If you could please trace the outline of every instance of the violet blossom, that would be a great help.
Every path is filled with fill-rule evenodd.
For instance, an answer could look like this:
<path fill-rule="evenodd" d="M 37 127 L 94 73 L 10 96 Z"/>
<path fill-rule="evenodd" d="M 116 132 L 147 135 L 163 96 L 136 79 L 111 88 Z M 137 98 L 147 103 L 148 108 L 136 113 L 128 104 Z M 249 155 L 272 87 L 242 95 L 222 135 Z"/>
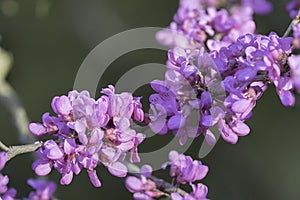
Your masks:
<path fill-rule="evenodd" d="M 170 24 L 169 28 L 157 33 L 157 39 L 162 45 L 172 47 L 179 47 L 187 49 L 195 49 L 206 46 L 211 50 L 217 50 L 224 46 L 234 43 L 240 35 L 248 33 L 254 33 L 255 29 L 255 24 L 253 20 L 253 10 L 257 10 L 256 3 L 251 3 L 248 1 L 243 1 L 241 7 L 240 5 L 232 6 L 229 12 L 223 8 L 220 9 L 213 6 L 223 5 L 226 2 L 216 3 L 204 3 L 204 1 L 192 1 L 182 0 L 177 12 L 174 17 L 174 21 Z M 268 3 L 262 3 L 263 7 L 259 6 L 259 8 L 262 8 L 262 12 L 266 11 L 266 4 L 269 5 Z"/>
<path fill-rule="evenodd" d="M 291 77 L 293 86 L 299 94 L 300 92 L 300 55 L 296 55 L 298 56 L 292 56 L 288 58 L 288 62 L 291 70 Z"/>
<path fill-rule="evenodd" d="M 207 200 L 207 196 L 208 190 L 207 186 L 201 183 L 196 184 L 198 185 L 192 184 L 189 185 L 191 186 L 193 191 L 190 193 L 186 194 L 183 196 L 182 196 L 178 193 L 175 192 L 171 194 L 171 199 L 174 200 Z"/>
<path fill-rule="evenodd" d="M 7 161 L 8 157 L 8 153 L 6 152 L 0 152 L 0 199 L 7 200 L 15 200 L 16 192 L 17 191 L 13 188 L 8 188 L 9 178 L 7 175 L 3 175 L 1 172 L 1 171 L 4 167 Z"/>
<path fill-rule="evenodd" d="M 152 171 L 152 167 L 149 165 L 143 165 L 140 171 L 140 178 L 132 176 L 127 177 L 125 183 L 126 187 L 130 192 L 134 193 L 132 197 L 136 200 L 150 200 L 158 198 L 164 196 L 170 196 L 172 200 L 205 200 L 208 192 L 208 188 L 204 185 L 199 182 L 196 186 L 193 182 L 201 180 L 205 177 L 208 171 L 208 167 L 204 165 L 198 160 L 193 160 L 190 156 L 186 156 L 175 151 L 171 151 L 169 154 L 170 161 L 162 165 L 163 170 L 168 166 L 170 166 L 170 176 L 176 180 L 171 187 L 166 191 L 160 190 L 156 184 L 151 177 Z M 186 183 L 190 184 L 193 190 L 190 194 L 186 193 L 184 197 L 177 193 L 177 188 L 181 185 Z"/>
<path fill-rule="evenodd" d="M 169 159 L 170 161 L 164 164 L 163 164 L 162 168 L 165 169 L 169 164 L 170 168 L 170 176 L 176 179 L 176 183 L 180 184 L 193 183 L 193 182 L 201 180 L 207 175 L 208 171 L 208 167 L 202 164 L 201 161 L 195 160 L 193 160 L 190 156 L 186 156 L 182 154 L 180 154 L 176 151 L 172 150 L 169 154 Z"/>
<path fill-rule="evenodd" d="M 31 187 L 35 189 L 35 191 L 30 192 L 29 197 L 27 198 L 23 198 L 23 200 L 51 200 L 56 189 L 56 184 L 53 182 L 51 182 L 43 180 L 33 179 L 29 179 L 27 182 Z"/>
<path fill-rule="evenodd" d="M 223 101 L 225 92 L 221 85 L 221 78 L 218 74 L 214 63 L 207 53 L 204 53 L 204 49 L 196 50 L 185 50 L 178 47 L 169 51 L 169 59 L 167 65 L 168 69 L 165 74 L 165 81 L 154 80 L 151 84 L 152 88 L 158 93 L 150 95 L 150 99 L 152 114 L 149 115 L 151 121 L 149 125 L 154 132 L 160 134 L 166 134 L 169 129 L 178 137 L 181 145 L 185 144 L 188 139 L 198 137 L 202 133 L 209 144 L 214 144 L 216 140 L 214 135 L 209 128 L 216 125 L 224 116 L 224 111 L 220 108 L 224 106 L 218 103 Z M 213 95 L 218 101 L 212 100 Z"/>
<path fill-rule="evenodd" d="M 248 6 L 252 8 L 254 13 L 261 15 L 263 15 L 267 14 L 271 12 L 273 8 L 272 4 L 267 0 L 241 0 L 241 4 L 244 6 Z"/>
<path fill-rule="evenodd" d="M 69 92 L 68 96 L 54 97 L 51 103 L 53 110 L 58 116 L 51 116 L 47 113 L 43 115 L 43 123 L 31 123 L 29 126 L 30 131 L 37 136 L 49 135 L 57 138 L 57 141 L 49 140 L 44 143 L 43 147 L 38 150 L 38 155 L 39 159 L 34 162 L 32 166 L 37 175 L 43 176 L 49 174 L 53 168 L 62 174 L 61 184 L 66 185 L 71 183 L 74 174 L 78 175 L 82 169 L 86 170 L 92 183 L 96 187 L 100 187 L 101 183 L 96 172 L 96 168 L 100 162 L 108 168 L 109 172 L 114 175 L 120 177 L 126 176 L 127 172 L 127 167 L 121 162 L 124 160 L 126 152 L 130 152 L 130 162 L 139 162 L 138 150 L 138 146 L 145 138 L 144 134 L 138 133 L 130 127 L 134 120 L 140 122 L 144 120 L 144 115 L 140 101 L 140 98 L 135 98 L 129 93 L 115 94 L 113 85 L 108 88 L 102 90 L 103 95 L 99 99 L 95 100 L 89 96 L 87 91 L 78 92 L 74 91 Z"/>
<path fill-rule="evenodd" d="M 292 43 L 293 39 L 291 37 L 281 38 L 275 33 L 270 33 L 268 36 L 247 34 L 239 37 L 237 41 L 227 47 L 223 47 L 217 51 L 212 51 L 208 54 L 204 53 L 203 48 L 194 50 L 184 49 L 177 47 L 169 51 L 167 66 L 167 70 L 164 81 L 153 81 L 151 87 L 158 93 L 151 95 L 150 100 L 153 113 L 150 117 L 151 121 L 150 126 L 154 132 L 166 134 L 168 130 L 172 130 L 174 134 L 180 138 L 180 144 L 184 144 L 188 138 L 194 138 L 201 134 L 205 136 L 207 142 L 213 144 L 215 141 L 215 136 L 209 129 L 216 125 L 224 140 L 233 144 L 237 143 L 239 136 L 247 136 L 250 132 L 250 127 L 244 122 L 252 117 L 252 111 L 256 104 L 256 102 L 262 95 L 269 85 L 274 85 L 280 100 L 284 106 L 292 106 L 295 102 L 293 91 L 299 89 L 298 57 L 290 57 L 292 54 Z M 195 123 L 190 124 L 191 118 L 191 112 L 198 109 L 198 118 Z M 223 87 L 223 92 L 219 89 Z"/>
<path fill-rule="evenodd" d="M 140 178 L 139 178 L 132 176 L 127 177 L 125 183 L 126 187 L 129 191 L 133 193 L 133 199 L 138 200 L 152 200 L 153 198 L 157 198 L 162 196 L 166 194 L 165 193 L 159 190 L 157 187 L 155 182 L 151 180 L 152 168 L 150 165 L 144 165 L 141 167 L 140 174 Z"/>
<path fill-rule="evenodd" d="M 286 10 L 288 11 L 291 18 L 295 18 L 298 15 L 300 7 L 300 1 L 298 0 L 291 0 L 286 6 Z"/>
<path fill-rule="evenodd" d="M 300 49 L 300 23 L 298 23 L 293 25 L 292 24 L 293 34 L 293 48 L 298 49 Z"/>

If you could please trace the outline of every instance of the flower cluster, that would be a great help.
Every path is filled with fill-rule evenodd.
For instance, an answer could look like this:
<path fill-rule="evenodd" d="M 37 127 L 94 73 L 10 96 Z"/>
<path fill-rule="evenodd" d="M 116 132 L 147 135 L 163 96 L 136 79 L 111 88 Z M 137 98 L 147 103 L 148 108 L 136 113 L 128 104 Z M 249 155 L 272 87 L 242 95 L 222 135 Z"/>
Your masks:
<path fill-rule="evenodd" d="M 191 186 L 193 191 L 191 193 L 183 195 L 179 195 L 181 194 L 175 192 L 171 194 L 171 199 L 174 200 L 207 200 L 207 196 L 208 190 L 207 186 L 203 185 L 202 183 L 198 183 L 197 185 L 191 183 L 190 186 Z"/>
<path fill-rule="evenodd" d="M 180 154 L 176 151 L 171 151 L 169 154 L 169 159 L 170 161 L 164 164 L 163 163 L 162 169 L 166 169 L 167 166 L 170 166 L 170 176 L 174 178 L 175 178 L 177 184 L 181 184 L 192 183 L 196 181 L 202 180 L 205 177 L 208 172 L 208 167 L 202 164 L 201 162 L 197 160 L 193 160 L 190 156 L 186 156 L 182 154 Z"/>
<path fill-rule="evenodd" d="M 300 7 L 300 1 L 298 0 L 291 0 L 286 6 L 286 10 L 288 11 L 291 18 L 295 18 L 298 15 Z"/>
<path fill-rule="evenodd" d="M 210 54 L 216 64 L 219 72 L 223 78 L 223 86 L 226 90 L 227 96 L 225 100 L 226 112 L 225 118 L 219 122 L 222 136 L 227 141 L 233 143 L 237 143 L 237 136 L 242 136 L 248 134 L 250 130 L 243 122 L 252 116 L 252 110 L 256 104 L 256 102 L 261 96 L 269 84 L 274 84 L 281 101 L 284 106 L 292 106 L 295 102 L 295 98 L 292 92 L 294 88 L 295 83 L 290 74 L 296 74 L 298 73 L 289 66 L 292 60 L 287 58 L 291 55 L 292 50 L 291 46 L 292 38 L 281 38 L 274 33 L 270 33 L 269 37 L 260 35 L 256 36 L 249 34 L 239 37 L 236 43 L 229 46 L 221 48 L 219 52 L 215 51 Z"/>
<path fill-rule="evenodd" d="M 297 24 L 293 24 L 292 26 L 293 32 L 293 48 L 298 49 L 300 49 L 300 25 L 298 22 Z"/>
<path fill-rule="evenodd" d="M 207 200 L 208 187 L 201 183 L 195 184 L 193 182 L 201 180 L 207 175 L 208 171 L 208 167 L 204 165 L 198 160 L 193 160 L 190 156 L 186 156 L 175 151 L 171 151 L 169 154 L 170 161 L 161 166 L 165 169 L 169 164 L 170 168 L 170 176 L 176 180 L 176 184 L 179 185 L 189 183 L 192 188 L 192 192 L 188 194 L 182 195 L 177 192 L 170 193 L 172 200 Z"/>
<path fill-rule="evenodd" d="M 150 96 L 150 100 L 152 112 L 150 116 L 151 122 L 149 125 L 152 130 L 159 134 L 166 134 L 169 129 L 178 137 L 181 145 L 185 144 L 188 138 L 194 138 L 203 133 L 209 145 L 215 143 L 215 135 L 210 131 L 209 127 L 216 125 L 225 113 L 221 110 L 222 105 L 218 103 L 224 99 L 225 92 L 221 86 L 221 78 L 215 69 L 214 63 L 207 53 L 205 53 L 203 48 L 199 50 L 185 50 L 178 47 L 169 51 L 168 69 L 165 74 L 165 81 L 159 81 L 156 80 L 151 83 L 152 88 L 158 93 Z M 218 101 L 213 100 L 213 97 L 218 100 Z"/>
<path fill-rule="evenodd" d="M 151 180 L 152 168 L 150 165 L 144 165 L 141 167 L 140 174 L 140 178 L 134 177 L 135 176 L 130 176 L 126 178 L 125 184 L 127 188 L 130 192 L 134 193 L 133 198 L 136 200 L 150 200 L 153 198 L 157 198 L 162 196 L 166 194 L 158 189 L 156 184 L 155 182 Z"/>
<path fill-rule="evenodd" d="M 50 182 L 42 180 L 34 179 L 29 179 L 27 183 L 35 189 L 36 191 L 30 193 L 28 198 L 21 198 L 24 200 L 51 200 L 56 189 L 56 185 L 54 182 Z M 3 200 L 13 200 L 18 199 L 15 197 L 17 193 L 16 189 L 12 188 L 9 189 L 7 185 L 8 185 L 9 182 L 9 178 L 6 174 L 5 176 L 0 173 L 0 199 Z M 6 152 L 0 152 L 0 172 L 4 167 L 7 161 L 8 157 L 8 153 Z"/>
<path fill-rule="evenodd" d="M 127 168 L 122 162 L 126 156 L 126 152 L 130 151 L 130 162 L 140 162 L 137 147 L 144 140 L 145 136 L 137 132 L 130 127 L 133 121 L 144 121 L 144 114 L 141 107 L 140 98 L 135 98 L 129 93 L 115 94 L 114 87 L 110 86 L 102 91 L 103 95 L 99 99 L 95 100 L 89 96 L 87 91 L 78 92 L 74 91 L 69 92 L 68 96 L 62 96 L 53 98 L 51 106 L 53 110 L 58 116 L 50 116 L 48 112 L 43 115 L 43 123 L 31 123 L 29 126 L 30 131 L 37 136 L 49 135 L 55 137 L 55 140 L 50 139 L 44 143 L 43 147 L 38 150 L 38 160 L 35 161 L 32 166 L 37 175 L 43 176 L 49 174 L 54 167 L 62 176 L 60 183 L 65 185 L 70 184 L 74 174 L 79 174 L 83 168 L 86 169 L 92 183 L 96 187 L 100 187 L 101 183 L 96 173 L 95 169 L 100 162 L 107 167 L 110 173 L 118 177 L 124 177 L 127 173 Z"/>
<path fill-rule="evenodd" d="M 56 189 L 56 185 L 54 182 L 44 181 L 46 180 L 32 179 L 28 179 L 27 184 L 31 186 L 31 187 L 35 189 L 35 191 L 30 192 L 29 197 L 27 198 L 22 199 L 24 200 L 51 200 Z"/>
<path fill-rule="evenodd" d="M 0 173 L 0 199 L 7 200 L 14 200 L 16 195 L 16 190 L 13 188 L 8 189 L 7 184 L 8 186 L 9 181 L 9 177 L 6 175 L 2 175 L 4 174 Z M 0 172 L 4 167 L 6 163 L 8 158 L 8 154 L 5 152 L 0 152 Z"/>
<path fill-rule="evenodd" d="M 234 43 L 239 36 L 248 33 L 254 33 L 256 26 L 253 20 L 253 13 L 263 14 L 267 13 L 272 9 L 272 5 L 268 2 L 264 0 L 242 0 L 239 5 L 235 5 L 228 11 L 224 8 L 219 8 L 228 4 L 226 1 L 215 1 L 193 0 L 181 0 L 179 8 L 174 17 L 174 21 L 170 25 L 168 29 L 158 32 L 157 37 L 158 41 L 165 46 L 186 48 L 193 49 L 198 48 L 201 46 L 207 46 L 209 50 L 218 50 L 222 47 Z"/>
<path fill-rule="evenodd" d="M 294 28 L 294 39 L 290 37 L 282 38 L 275 33 L 270 33 L 268 36 L 247 34 L 239 37 L 236 42 L 220 49 L 212 51 L 208 54 L 204 52 L 203 47 L 199 46 L 194 50 L 184 49 L 177 47 L 169 51 L 167 65 L 168 69 L 166 73 L 164 81 L 152 81 L 152 87 L 157 93 L 150 97 L 153 113 L 151 120 L 150 126 L 154 132 L 161 134 L 167 133 L 168 130 L 172 130 L 180 139 L 180 144 L 184 144 L 188 137 L 194 137 L 203 133 L 208 143 L 215 143 L 215 138 L 209 128 L 217 124 L 217 126 L 223 138 L 228 142 L 235 144 L 238 140 L 238 136 L 244 136 L 250 133 L 250 129 L 244 122 L 252 116 L 252 110 L 255 106 L 257 101 L 270 84 L 274 85 L 282 103 L 285 106 L 291 106 L 295 104 L 294 90 L 299 91 L 299 57 L 292 55 L 292 43 L 298 43 L 299 37 L 299 24 L 293 26 Z M 192 126 L 188 125 L 192 116 L 191 110 L 198 110 L 198 115 L 196 123 Z"/>
<path fill-rule="evenodd" d="M 175 151 L 171 151 L 169 154 L 170 161 L 162 165 L 163 170 L 168 166 L 170 166 L 170 175 L 175 181 L 172 186 L 171 193 L 169 194 L 170 191 L 166 191 L 160 190 L 156 184 L 151 178 L 152 169 L 151 166 L 147 165 L 142 166 L 140 174 L 140 178 L 135 177 L 131 176 L 127 177 L 126 182 L 126 186 L 128 190 L 134 194 L 134 199 L 145 200 L 149 200 L 163 196 L 170 196 L 174 200 L 195 200 L 205 200 L 208 192 L 208 188 L 204 185 L 199 182 L 196 186 L 193 182 L 201 180 L 205 177 L 208 171 L 208 167 L 204 165 L 198 160 L 193 160 L 190 156 L 186 156 Z M 177 192 L 177 188 L 181 185 L 186 184 L 186 182 L 190 184 L 193 190 L 190 194 L 187 193 L 183 196 Z"/>
<path fill-rule="evenodd" d="M 271 12 L 273 7 L 272 5 L 269 1 L 265 0 L 241 0 L 241 5 L 246 7 L 248 6 L 252 9 L 254 13 L 261 15 L 263 15 L 267 14 Z"/>

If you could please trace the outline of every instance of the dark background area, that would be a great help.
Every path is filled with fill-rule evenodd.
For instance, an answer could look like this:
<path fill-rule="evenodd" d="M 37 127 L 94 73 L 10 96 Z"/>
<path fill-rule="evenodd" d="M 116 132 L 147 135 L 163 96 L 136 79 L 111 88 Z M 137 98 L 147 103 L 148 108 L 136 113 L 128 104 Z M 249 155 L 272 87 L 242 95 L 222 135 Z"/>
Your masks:
<path fill-rule="evenodd" d="M 116 0 L 62 0 L 58 1 L 42 0 L 21 1 L 11 0 L 0 0 L 0 33 L 2 37 L 1 46 L 13 54 L 14 58 L 13 68 L 9 75 L 8 80 L 17 91 L 32 121 L 40 121 L 43 113 L 50 110 L 50 103 L 53 96 L 65 94 L 72 89 L 77 71 L 83 60 L 94 47 L 107 38 L 118 33 L 132 28 L 152 26 L 159 27 L 165 27 L 170 23 L 178 5 L 178 1 L 144 0 L 130 0 L 126 1 Z M 274 89 L 270 88 L 259 102 L 254 111 L 254 116 L 248 123 L 251 127 L 252 131 L 250 135 L 240 139 L 237 145 L 231 145 L 219 140 L 217 145 L 211 153 L 202 161 L 210 167 L 210 172 L 203 181 L 209 188 L 209 197 L 214 200 L 241 200 L 266 199 L 279 200 L 284 199 L 295 200 L 300 199 L 300 133 L 299 129 L 300 111 L 300 95 L 297 96 L 296 106 L 292 108 L 284 108 L 281 104 Z M 123 180 L 109 175 L 105 168 L 101 167 L 97 170 L 103 186 L 99 189 L 93 187 L 84 171 L 79 176 L 75 177 L 71 186 L 58 186 L 57 198 L 64 199 L 132 199 L 132 195 L 125 188 Z M 22 196 L 27 195 L 30 189 L 26 184 L 27 178 L 34 176 L 31 166 L 32 158 L 29 154 L 14 159 L 9 163 L 3 173 L 9 174 L 11 179 L 10 184 L 17 189 Z M 275 30 L 279 35 L 283 34 L 290 20 L 286 11 L 284 1 L 275 0 L 275 9 L 271 15 L 256 18 L 259 32 L 264 33 Z M 166 59 L 166 52 L 151 50 L 133 52 L 124 56 L 115 62 L 111 72 L 117 74 L 121 68 L 129 68 L 138 64 L 153 62 L 165 63 Z M 18 144 L 17 133 L 11 122 L 6 109 L 0 103 L 0 140 L 9 145 Z M 109 73 L 99 84 L 103 86 L 115 82 L 115 74 Z M 190 155 L 196 156 L 200 139 L 189 150 Z M 60 177 L 56 171 L 49 176 L 51 180 L 58 182 Z M 159 138 L 153 141 L 162 144 L 169 139 L 168 137 Z M 143 95 L 143 90 L 139 90 L 139 95 Z M 163 177 L 163 172 L 155 173 Z"/>

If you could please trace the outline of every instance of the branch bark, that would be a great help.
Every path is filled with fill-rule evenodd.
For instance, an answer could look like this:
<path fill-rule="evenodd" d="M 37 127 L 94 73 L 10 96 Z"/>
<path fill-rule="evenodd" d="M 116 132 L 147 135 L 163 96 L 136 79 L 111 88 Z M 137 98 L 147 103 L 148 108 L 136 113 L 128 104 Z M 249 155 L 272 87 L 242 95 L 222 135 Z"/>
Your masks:
<path fill-rule="evenodd" d="M 0 148 L 8 153 L 8 161 L 18 155 L 24 154 L 27 153 L 35 152 L 38 148 L 42 147 L 43 143 L 44 142 L 38 141 L 32 144 L 21 145 L 15 146 L 9 146 L 9 147 L 4 144 L 0 141 Z"/>

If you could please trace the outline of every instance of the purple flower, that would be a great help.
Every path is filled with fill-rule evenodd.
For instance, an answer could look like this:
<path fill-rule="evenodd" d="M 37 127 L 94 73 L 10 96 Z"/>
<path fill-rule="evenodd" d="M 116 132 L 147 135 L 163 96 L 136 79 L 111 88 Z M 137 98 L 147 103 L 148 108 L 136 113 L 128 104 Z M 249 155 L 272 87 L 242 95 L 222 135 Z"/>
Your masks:
<path fill-rule="evenodd" d="M 133 101 L 134 110 L 133 111 L 133 119 L 140 122 L 144 121 L 144 111 L 142 109 L 142 105 L 140 101 L 141 97 L 137 97 L 139 98 L 134 98 Z"/>
<path fill-rule="evenodd" d="M 260 15 L 264 15 L 269 13 L 271 12 L 273 7 L 271 3 L 265 0 L 241 0 L 242 5 L 244 6 L 248 6 L 252 8 L 254 12 L 255 13 Z"/>
<path fill-rule="evenodd" d="M 33 135 L 38 136 L 42 136 L 48 134 L 53 134 L 57 132 L 58 130 L 58 125 L 61 124 L 59 119 L 55 117 L 51 117 L 49 113 L 44 113 L 42 117 L 43 124 L 39 123 L 30 123 L 29 125 L 29 129 Z"/>
<path fill-rule="evenodd" d="M 17 199 L 15 197 L 17 193 L 17 192 L 14 188 L 10 188 L 12 189 L 9 189 L 3 194 L 0 193 L 0 198 L 2 198 L 4 200 L 13 200 Z"/>
<path fill-rule="evenodd" d="M 300 1 L 298 0 L 292 0 L 287 4 L 286 9 L 289 13 L 291 18 L 295 18 L 297 15 L 299 11 L 300 5 Z"/>
<path fill-rule="evenodd" d="M 156 183 L 151 180 L 152 167 L 148 165 L 143 165 L 141 169 L 141 177 L 139 178 L 132 176 L 127 177 L 125 183 L 126 187 L 130 192 L 134 193 L 133 198 L 136 200 L 151 200 L 151 199 L 160 197 L 165 194 L 157 188 Z"/>
<path fill-rule="evenodd" d="M 170 151 L 169 156 L 170 161 L 164 164 L 162 168 L 166 168 L 167 165 L 170 165 L 170 176 L 174 178 L 176 178 L 177 183 L 181 184 L 192 183 L 192 182 L 200 180 L 204 178 L 208 172 L 208 167 L 204 165 L 199 161 L 197 160 L 193 160 L 190 156 L 186 156 L 175 151 Z"/>
<path fill-rule="evenodd" d="M 300 23 L 298 23 L 292 26 L 293 30 L 293 48 L 298 49 L 300 49 Z"/>
<path fill-rule="evenodd" d="M 42 176 L 48 175 L 51 171 L 53 166 L 54 165 L 56 160 L 63 158 L 64 154 L 63 150 L 57 145 L 55 141 L 51 140 L 49 140 L 44 143 L 43 148 L 40 148 L 38 151 L 38 155 L 39 159 L 35 161 L 32 165 L 33 170 L 34 170 L 37 175 Z"/>
<path fill-rule="evenodd" d="M 200 1 L 182 0 L 177 12 L 174 17 L 174 21 L 170 24 L 169 28 L 158 32 L 156 37 L 159 42 L 163 45 L 171 47 L 180 47 L 186 49 L 198 49 L 206 45 L 210 50 L 218 50 L 222 47 L 234 43 L 239 36 L 248 33 L 254 33 L 255 29 L 255 24 L 252 18 L 253 12 L 264 14 L 270 11 L 272 7 L 270 3 L 263 0 L 246 1 L 242 1 L 240 6 L 232 6 L 229 12 L 224 9 L 220 9 L 220 6 L 225 2 L 216 0 L 204 1 Z M 192 73 L 195 69 L 193 66 L 189 65 L 181 69 L 186 73 Z"/>
<path fill-rule="evenodd" d="M 30 191 L 29 197 L 24 199 L 25 200 L 48 200 L 52 199 L 54 193 L 56 189 L 56 185 L 54 182 L 50 182 L 43 180 L 33 179 L 29 179 L 27 182 L 31 187 L 35 189 L 35 191 L 31 192 Z"/>
<path fill-rule="evenodd" d="M 207 53 L 205 53 L 203 48 L 198 50 L 184 50 L 178 47 L 169 51 L 169 59 L 167 65 L 169 69 L 165 72 L 165 80 L 163 81 L 154 80 L 151 84 L 152 88 L 158 93 L 150 96 L 151 108 L 152 114 L 150 114 L 150 126 L 153 131 L 158 134 L 166 134 L 169 129 L 179 138 L 179 144 L 184 145 L 189 138 L 194 138 L 202 134 L 205 136 L 207 142 L 212 145 L 216 140 L 214 135 L 209 129 L 210 127 L 215 125 L 224 115 L 222 109 L 216 103 L 212 101 L 212 95 L 214 95 L 218 98 L 220 98 L 221 89 L 221 80 L 218 76 L 215 70 L 216 68 L 214 63 Z M 190 71 L 188 70 L 189 66 L 193 66 L 194 69 Z"/>
<path fill-rule="evenodd" d="M 4 167 L 7 161 L 8 157 L 8 153 L 6 152 L 0 152 L 0 199 L 7 200 L 15 200 L 16 192 L 17 191 L 13 188 L 8 189 L 9 177 L 7 175 L 3 175 L 1 172 L 1 171 Z"/>
<path fill-rule="evenodd" d="M 103 146 L 103 148 L 101 148 L 100 155 L 100 160 L 103 165 L 106 166 L 111 174 L 118 177 L 125 177 L 127 174 L 127 167 L 120 161 L 123 161 L 124 157 L 125 157 L 123 152 L 121 151 L 123 150 L 118 149 L 108 146 Z"/>
<path fill-rule="evenodd" d="M 8 190 L 7 185 L 9 183 L 9 179 L 8 176 L 3 176 L 5 175 L 0 174 L 0 194 L 3 194 Z"/>
<path fill-rule="evenodd" d="M 8 157 L 8 153 L 6 152 L 0 152 L 0 171 L 3 169 L 7 161 Z"/>
<path fill-rule="evenodd" d="M 207 200 L 207 196 L 208 190 L 207 186 L 204 185 L 200 183 L 196 184 L 198 185 L 190 184 L 193 190 L 192 192 L 183 196 L 177 193 L 172 193 L 171 195 L 171 199 L 174 200 Z"/>
<path fill-rule="evenodd" d="M 52 107 L 54 112 L 59 116 L 65 118 L 66 121 L 68 121 L 71 114 L 72 108 L 71 103 L 68 97 L 66 96 L 63 96 L 59 97 L 54 97 L 51 104 Z"/>
<path fill-rule="evenodd" d="M 300 55 L 296 55 L 298 56 L 292 56 L 288 58 L 288 62 L 291 70 L 291 77 L 292 83 L 297 92 L 300 93 Z"/>
<path fill-rule="evenodd" d="M 33 163 L 32 167 L 37 175 L 43 176 L 49 174 L 53 168 L 63 175 L 59 183 L 65 185 L 71 184 L 74 174 L 78 175 L 82 169 L 86 170 L 89 176 L 91 183 L 96 187 L 100 187 L 101 183 L 96 172 L 96 168 L 100 162 L 108 168 L 109 172 L 114 175 L 120 177 L 126 176 L 127 172 L 127 168 L 122 162 L 127 152 L 130 152 L 130 162 L 139 162 L 138 147 L 145 137 L 144 134 L 138 133 L 131 127 L 134 121 L 144 122 L 144 113 L 140 102 L 140 98 L 135 98 L 129 93 L 115 94 L 113 85 L 108 88 L 102 90 L 103 95 L 97 100 L 90 97 L 87 91 L 78 92 L 76 91 L 70 91 L 67 96 L 60 96 L 54 97 L 51 104 L 53 109 L 57 116 L 53 117 L 47 113 L 43 115 L 43 123 L 31 123 L 29 126 L 30 131 L 37 136 L 50 135 L 57 138 L 57 141 L 49 140 L 44 143 L 43 147 L 38 150 L 38 159 Z"/>
<path fill-rule="evenodd" d="M 195 186 L 192 182 L 200 180 L 205 177 L 209 169 L 199 161 L 193 160 L 188 156 L 186 156 L 175 151 L 170 151 L 169 156 L 170 162 L 165 163 L 162 167 L 164 170 L 170 164 L 170 176 L 176 180 L 174 188 L 170 193 L 171 199 L 178 200 L 205 200 L 208 192 L 208 188 L 204 185 L 199 183 Z M 149 200 L 158 198 L 164 195 L 169 195 L 164 192 L 160 191 L 157 187 L 156 183 L 151 179 L 152 167 L 148 165 L 143 165 L 140 171 L 140 178 L 132 176 L 127 177 L 125 184 L 127 188 L 130 192 L 134 193 L 133 198 L 139 200 Z M 193 190 L 190 194 L 187 194 L 183 197 L 179 194 L 175 192 L 177 187 L 181 184 L 186 184 L 186 182 L 190 184 Z"/>
<path fill-rule="evenodd" d="M 281 38 L 275 33 L 271 33 L 267 36 L 260 35 L 254 36 L 249 33 L 238 38 L 236 43 L 230 45 L 222 48 L 218 51 L 211 52 L 211 56 L 215 62 L 217 68 L 223 79 L 222 84 L 227 94 L 224 102 L 225 110 L 225 117 L 218 122 L 219 129 L 224 140 L 234 144 L 238 141 L 238 136 L 244 136 L 250 133 L 250 128 L 244 123 L 248 119 L 252 117 L 252 110 L 255 106 L 257 101 L 266 89 L 268 85 L 272 84 L 274 85 L 282 103 L 285 106 L 291 106 L 295 103 L 295 99 L 292 93 L 293 87 L 293 78 L 290 78 L 294 71 L 288 65 L 288 58 L 291 54 L 292 50 L 291 46 L 292 38 Z"/>

